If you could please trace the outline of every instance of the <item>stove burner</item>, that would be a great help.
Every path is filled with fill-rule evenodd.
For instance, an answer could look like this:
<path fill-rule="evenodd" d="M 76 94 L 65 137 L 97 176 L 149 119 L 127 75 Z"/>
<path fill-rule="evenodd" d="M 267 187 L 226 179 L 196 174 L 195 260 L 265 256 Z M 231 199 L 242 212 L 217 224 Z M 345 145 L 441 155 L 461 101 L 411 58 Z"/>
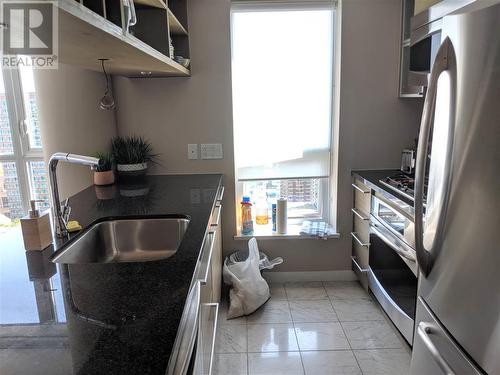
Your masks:
<path fill-rule="evenodd" d="M 392 189 L 399 192 L 408 198 L 414 201 L 415 180 L 413 177 L 403 173 L 399 173 L 394 175 L 393 175 L 380 180 L 380 182 Z M 427 188 L 427 178 L 424 185 L 424 202 L 425 200 L 425 195 Z"/>

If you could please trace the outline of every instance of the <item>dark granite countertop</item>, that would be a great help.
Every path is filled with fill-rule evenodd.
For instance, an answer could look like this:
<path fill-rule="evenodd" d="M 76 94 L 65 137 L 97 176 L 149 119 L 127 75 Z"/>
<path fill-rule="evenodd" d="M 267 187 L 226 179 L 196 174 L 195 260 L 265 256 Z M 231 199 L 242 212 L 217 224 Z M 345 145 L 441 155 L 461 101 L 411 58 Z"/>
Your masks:
<path fill-rule="evenodd" d="M 222 174 L 186 175 L 148 176 L 140 183 L 117 184 L 109 187 L 89 187 L 69 199 L 72 210 L 71 219 L 78 220 L 84 229 L 67 240 L 58 240 L 56 244 L 40 252 L 24 252 L 19 228 L 2 229 L 3 241 L 0 268 L 0 373 L 7 373 L 14 368 L 16 373 L 49 374 L 165 374 L 169 358 L 183 310 L 184 304 L 202 245 L 217 192 L 222 183 Z M 167 259 L 140 263 L 125 263 L 56 265 L 48 260 L 54 251 L 75 238 L 94 223 L 109 218 L 148 217 L 166 215 L 187 215 L 191 220 L 177 253 Z M 73 301 L 67 296 L 70 289 Z"/>

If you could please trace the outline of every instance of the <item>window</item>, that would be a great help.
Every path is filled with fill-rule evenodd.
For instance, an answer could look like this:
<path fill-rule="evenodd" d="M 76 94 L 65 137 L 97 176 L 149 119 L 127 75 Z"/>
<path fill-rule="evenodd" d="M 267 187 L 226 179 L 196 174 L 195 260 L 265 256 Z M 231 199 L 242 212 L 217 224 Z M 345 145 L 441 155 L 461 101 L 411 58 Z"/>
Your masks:
<path fill-rule="evenodd" d="M 20 218 L 27 213 L 30 199 L 40 200 L 38 207 L 43 210 L 49 208 L 49 190 L 45 164 L 43 160 L 41 138 L 33 72 L 31 68 L 22 67 L 18 70 L 6 70 L 0 71 L 0 218 L 0 224 Z"/>
<path fill-rule="evenodd" d="M 26 67 L 20 67 L 20 79 L 23 98 L 23 103 L 25 118 L 26 129 L 25 129 L 27 137 L 23 137 L 27 143 L 26 148 L 32 150 L 41 150 L 42 146 L 39 122 L 38 109 L 36 98 L 36 94 L 33 73 L 33 69 Z"/>
<path fill-rule="evenodd" d="M 268 1 L 255 3 L 247 2 L 234 2 L 231 15 L 233 114 L 237 190 L 240 196 L 249 195 L 254 202 L 265 194 L 269 205 L 280 196 L 288 198 L 288 218 L 298 223 L 307 218 L 328 221 L 328 181 L 330 173 L 330 157 L 333 81 L 333 37 L 334 15 L 333 1 L 319 2 L 289 3 Z"/>

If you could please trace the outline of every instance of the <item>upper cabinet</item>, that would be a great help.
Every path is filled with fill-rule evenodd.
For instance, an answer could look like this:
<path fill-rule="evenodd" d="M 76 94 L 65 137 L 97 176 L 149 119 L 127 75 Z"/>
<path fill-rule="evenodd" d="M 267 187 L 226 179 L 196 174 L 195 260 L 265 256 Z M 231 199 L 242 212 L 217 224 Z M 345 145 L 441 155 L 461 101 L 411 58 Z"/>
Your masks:
<path fill-rule="evenodd" d="M 111 74 L 133 77 L 190 76 L 189 68 L 175 61 L 183 61 L 177 57 L 190 59 L 187 14 L 187 0 L 110 0 L 59 0 L 57 4 L 59 9 L 59 62 L 78 66 L 97 71 L 101 70 L 100 59 L 107 59 L 106 68 Z"/>
<path fill-rule="evenodd" d="M 435 57 L 441 44 L 441 40 L 442 18 L 451 13 L 474 2 L 485 1 L 483 0 L 402 0 L 402 20 L 400 74 L 400 78 L 399 97 L 423 97 L 428 83 L 428 81 Z"/>
<path fill-rule="evenodd" d="M 415 85 L 409 78 L 411 51 L 411 44 L 410 40 L 411 28 L 411 19 L 414 14 L 415 9 L 417 5 L 416 4 L 420 0 L 402 0 L 402 12 L 401 35 L 400 69 L 399 93 L 399 97 L 405 98 L 412 97 L 422 97 L 424 93 L 424 88 L 419 85 Z"/>

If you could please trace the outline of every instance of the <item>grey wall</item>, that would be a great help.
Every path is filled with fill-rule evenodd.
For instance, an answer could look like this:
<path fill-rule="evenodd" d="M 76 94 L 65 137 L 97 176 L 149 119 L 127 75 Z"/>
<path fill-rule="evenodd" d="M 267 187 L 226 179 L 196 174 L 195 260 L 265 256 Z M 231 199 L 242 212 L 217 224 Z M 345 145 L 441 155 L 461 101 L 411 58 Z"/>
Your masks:
<path fill-rule="evenodd" d="M 346 257 L 349 253 L 351 245 L 349 235 L 351 224 L 352 193 L 350 172 L 354 169 L 370 169 L 399 168 L 401 151 L 404 147 L 412 147 L 417 134 L 423 103 L 422 99 L 398 99 L 401 0 L 343 0 L 341 4 L 342 17 L 340 91 L 338 141 L 338 198 L 337 203 L 338 229 L 342 235 L 342 251 L 347 248 Z M 343 258 L 349 268 L 349 258 Z"/>
<path fill-rule="evenodd" d="M 160 153 L 161 165 L 153 169 L 152 173 L 225 173 L 225 190 L 223 222 L 225 249 L 231 249 L 232 236 L 235 232 L 234 172 L 232 116 L 230 41 L 229 29 L 230 25 L 229 0 L 189 0 L 189 18 L 190 50 L 192 62 L 192 76 L 187 78 L 130 79 L 115 77 L 114 84 L 118 107 L 117 114 L 118 131 L 121 135 L 134 133 L 143 135 L 151 141 L 156 152 Z M 223 160 L 187 160 L 187 143 L 222 143 L 224 156 Z"/>
<path fill-rule="evenodd" d="M 321 271 L 350 269 L 350 241 L 352 193 L 350 187 L 350 170 L 357 168 L 385 168 L 398 167 L 401 149 L 411 145 L 416 132 L 421 104 L 418 100 L 401 100 L 397 98 L 400 19 L 400 0 L 344 0 L 342 7 L 341 48 L 340 95 L 338 106 L 337 153 L 338 169 L 333 172 L 338 175 L 337 226 L 342 238 L 327 241 L 313 240 L 283 240 L 259 241 L 259 246 L 272 256 L 283 256 L 286 262 L 275 271 Z M 234 165 L 231 98 L 229 0 L 189 0 L 189 24 L 192 70 L 192 78 L 143 79 L 114 78 L 118 108 L 117 121 L 119 134 L 139 133 L 152 141 L 155 151 L 161 153 L 162 165 L 154 169 L 152 173 L 184 173 L 217 172 L 224 173 L 226 189 L 223 220 L 225 253 L 247 245 L 241 241 L 234 241 L 235 225 Z M 224 143 L 224 160 L 187 160 L 187 143 Z"/>
<path fill-rule="evenodd" d="M 114 111 L 103 111 L 98 108 L 98 103 L 104 92 L 104 78 L 102 74 L 66 65 L 60 64 L 58 70 L 35 70 L 35 81 L 40 117 L 41 131 L 44 155 L 46 162 L 54 152 L 67 152 L 90 155 L 98 151 L 107 149 L 112 136 L 116 135 L 116 125 Z M 61 197 L 66 197 L 75 193 L 92 184 L 92 175 L 89 168 L 61 163 L 58 167 L 58 178 Z"/>

